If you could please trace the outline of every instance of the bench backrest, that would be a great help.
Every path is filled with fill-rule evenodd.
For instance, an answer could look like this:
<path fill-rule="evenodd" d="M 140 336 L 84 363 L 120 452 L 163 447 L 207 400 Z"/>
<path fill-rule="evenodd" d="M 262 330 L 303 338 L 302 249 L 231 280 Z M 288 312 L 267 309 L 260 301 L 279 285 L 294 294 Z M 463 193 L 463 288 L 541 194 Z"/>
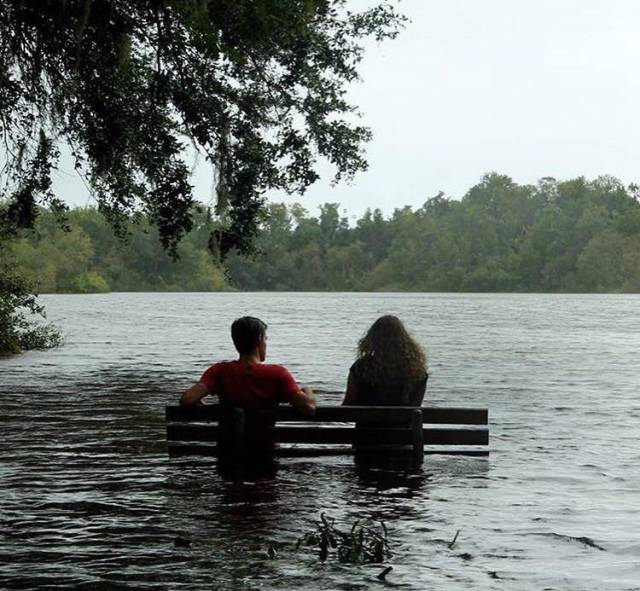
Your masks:
<path fill-rule="evenodd" d="M 319 406 L 312 417 L 302 416 L 290 407 L 279 407 L 272 411 L 249 411 L 214 405 L 192 407 L 166 406 L 168 451 L 172 456 L 195 455 L 216 455 L 222 424 L 235 440 L 238 450 L 242 447 L 245 436 L 245 425 L 257 419 L 274 421 L 275 425 L 270 432 L 273 441 L 283 444 L 275 452 L 281 456 L 297 456 L 332 455 L 355 452 L 353 446 L 358 450 L 410 450 L 416 462 L 421 464 L 424 453 L 453 453 L 469 455 L 488 455 L 488 413 L 487 409 L 430 407 L 351 406 Z"/>

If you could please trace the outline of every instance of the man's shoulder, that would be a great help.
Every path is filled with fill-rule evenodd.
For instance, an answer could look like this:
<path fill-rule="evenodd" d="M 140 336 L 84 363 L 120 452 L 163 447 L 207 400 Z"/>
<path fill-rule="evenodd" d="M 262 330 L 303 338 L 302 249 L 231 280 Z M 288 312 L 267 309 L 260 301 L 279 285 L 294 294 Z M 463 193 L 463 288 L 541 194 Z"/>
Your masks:
<path fill-rule="evenodd" d="M 223 371 L 228 369 L 234 367 L 237 362 L 230 360 L 224 360 L 222 361 L 215 362 L 210 365 L 206 371 L 210 372 L 214 372 Z"/>
<path fill-rule="evenodd" d="M 288 374 L 290 373 L 288 369 L 283 365 L 279 364 L 264 363 L 260 365 L 263 372 L 269 374 L 277 375 Z"/>
<path fill-rule="evenodd" d="M 285 366 L 278 364 L 261 364 L 261 370 L 260 377 L 277 388 L 281 395 L 284 394 L 285 398 L 280 401 L 290 401 L 290 396 L 300 391 L 300 387 L 296 380 Z"/>

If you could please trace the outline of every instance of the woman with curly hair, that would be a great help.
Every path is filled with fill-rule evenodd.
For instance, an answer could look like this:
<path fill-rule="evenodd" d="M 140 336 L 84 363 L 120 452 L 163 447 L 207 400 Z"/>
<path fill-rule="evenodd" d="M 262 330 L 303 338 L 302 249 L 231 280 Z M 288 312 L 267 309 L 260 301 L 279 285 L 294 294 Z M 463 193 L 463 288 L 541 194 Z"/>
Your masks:
<path fill-rule="evenodd" d="M 386 315 L 376 320 L 358 344 L 358 357 L 350 369 L 346 394 L 342 405 L 376 405 L 421 406 L 425 393 L 428 376 L 426 354 L 420 345 L 409 335 L 401 321 L 396 316 Z"/>

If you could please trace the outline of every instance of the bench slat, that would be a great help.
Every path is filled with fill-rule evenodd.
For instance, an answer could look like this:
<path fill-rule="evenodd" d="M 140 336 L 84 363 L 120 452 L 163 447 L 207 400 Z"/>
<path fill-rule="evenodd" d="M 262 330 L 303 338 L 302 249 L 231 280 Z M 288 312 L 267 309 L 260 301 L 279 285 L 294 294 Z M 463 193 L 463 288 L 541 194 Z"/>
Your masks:
<path fill-rule="evenodd" d="M 353 455 L 353 450 L 350 446 L 337 448 L 330 447 L 316 448 L 302 448 L 296 447 L 275 449 L 275 455 L 279 457 L 310 457 L 333 456 Z M 215 457 L 217 453 L 215 445 L 189 444 L 168 445 L 169 457 L 176 457 L 201 456 L 208 457 Z M 489 456 L 489 450 L 477 449 L 424 449 L 424 455 L 447 455 L 481 457 Z"/>
<path fill-rule="evenodd" d="M 391 407 L 329 406 L 318 407 L 315 414 L 311 417 L 303 416 L 292 408 L 283 406 L 274 410 L 277 421 L 342 422 L 353 422 L 360 420 L 391 422 L 399 422 L 410 419 L 414 407 Z M 422 407 L 423 423 L 432 424 L 453 424 L 486 425 L 488 421 L 488 409 L 470 408 L 464 408 Z M 205 421 L 219 421 L 222 414 L 229 411 L 217 404 L 192 407 L 174 406 L 167 406 L 165 412 L 167 420 L 172 422 Z"/>
<path fill-rule="evenodd" d="M 217 449 L 216 445 L 186 444 L 173 445 L 169 444 L 168 447 L 168 453 L 170 457 L 197 456 L 217 456 Z"/>
<path fill-rule="evenodd" d="M 351 427 L 289 427 L 277 426 L 274 430 L 275 440 L 281 443 L 335 444 L 350 444 L 354 443 L 371 444 L 392 444 L 407 445 L 411 444 L 411 432 L 408 428 L 362 429 L 357 430 Z"/>
<path fill-rule="evenodd" d="M 286 426 L 276 426 L 273 432 L 274 440 L 281 443 L 334 444 L 350 444 L 354 443 L 369 444 L 392 444 L 407 445 L 412 443 L 411 433 L 410 429 L 396 428 L 365 428 L 357 430 L 351 427 Z M 489 445 L 489 434 L 487 429 L 441 428 L 423 428 L 423 445 Z M 168 424 L 167 429 L 167 441 L 190 441 L 213 442 L 217 441 L 218 435 L 218 425 L 188 424 Z"/>
<path fill-rule="evenodd" d="M 387 444 L 411 444 L 411 432 L 407 429 L 362 429 L 357 431 L 353 428 L 347 427 L 324 427 L 310 426 L 300 427 L 276 426 L 273 430 L 272 434 L 274 441 L 281 443 L 324 444 L 351 444 L 356 442 L 370 444 L 374 443 Z M 219 431 L 217 425 L 189 424 L 168 424 L 167 429 L 167 440 L 174 442 L 184 441 L 189 442 L 197 441 L 202 442 L 217 442 Z"/>
<path fill-rule="evenodd" d="M 188 424 L 169 424 L 167 427 L 167 441 L 192 441 L 215 442 L 218 440 L 218 425 Z"/>
<path fill-rule="evenodd" d="M 358 420 L 388 422 L 392 423 L 409 420 L 416 407 L 371 406 L 367 407 L 357 406 L 318 407 L 314 416 L 306 420 L 313 420 L 319 422 L 325 421 L 332 422 L 336 421 L 349 422 L 354 422 Z M 488 409 L 420 407 L 423 417 L 423 423 L 436 424 L 466 424 L 483 425 L 488 423 Z M 278 421 L 295 420 L 300 420 L 300 415 L 290 407 L 282 407 L 277 410 L 276 416 Z"/>
<path fill-rule="evenodd" d="M 166 420 L 171 422 L 204 421 L 218 421 L 222 413 L 221 405 L 214 404 L 210 405 L 206 405 L 189 407 L 185 406 L 166 406 L 165 411 Z"/>
<path fill-rule="evenodd" d="M 301 420 L 313 422 L 353 422 L 360 420 L 379 422 L 400 423 L 404 422 L 408 424 L 411 419 L 412 413 L 417 409 L 413 407 L 392 407 L 370 406 L 366 407 L 358 406 L 325 406 L 317 407 L 313 416 L 301 416 L 293 407 L 281 406 L 275 410 L 276 421 L 281 422 L 299 421 Z"/>
<path fill-rule="evenodd" d="M 455 429 L 454 428 L 448 429 L 443 428 L 435 429 L 423 428 L 423 445 L 489 445 L 489 434 L 488 429 L 465 429 L 461 428 Z"/>
<path fill-rule="evenodd" d="M 479 408 L 466 408 L 422 407 L 423 423 L 434 424 L 488 425 L 488 410 Z"/>
<path fill-rule="evenodd" d="M 424 455 L 443 455 L 460 456 L 483 457 L 487 457 L 490 455 L 490 451 L 487 449 L 461 449 L 424 449 Z"/>

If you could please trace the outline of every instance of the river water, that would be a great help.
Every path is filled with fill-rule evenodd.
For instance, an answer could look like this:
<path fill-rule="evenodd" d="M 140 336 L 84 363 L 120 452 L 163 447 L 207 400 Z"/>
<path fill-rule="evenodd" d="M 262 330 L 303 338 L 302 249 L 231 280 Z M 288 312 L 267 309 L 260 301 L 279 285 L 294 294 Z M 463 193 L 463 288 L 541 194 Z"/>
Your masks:
<path fill-rule="evenodd" d="M 334 294 L 216 293 L 212 294 L 139 294 L 43 296 L 50 317 L 67 335 L 64 347 L 0 360 L 0 588 L 89 589 L 363 589 L 391 586 L 403 589 L 519 589 L 640 590 L 640 320 L 638 295 Z M 427 457 L 421 474 L 372 479 L 357 473 L 349 457 L 283 460 L 274 480 L 226 482 L 207 461 L 168 460 L 165 452 L 163 410 L 214 361 L 235 356 L 227 329 L 234 318 L 246 314 L 258 315 L 270 325 L 268 360 L 287 365 L 300 382 L 318 390 L 320 403 L 339 403 L 358 338 L 375 318 L 384 313 L 398 314 L 428 351 L 430 371 L 428 400 L 439 405 L 489 407 L 492 455 L 488 458 Z M 322 511 L 346 529 L 357 519 L 385 520 L 394 555 L 382 565 L 343 565 L 331 557 L 323 564 L 312 550 L 295 550 L 294 542 L 313 527 Z M 384 566 L 394 567 L 383 582 L 376 577 Z M 280 547 L 276 559 L 266 556 L 269 546 Z"/>

